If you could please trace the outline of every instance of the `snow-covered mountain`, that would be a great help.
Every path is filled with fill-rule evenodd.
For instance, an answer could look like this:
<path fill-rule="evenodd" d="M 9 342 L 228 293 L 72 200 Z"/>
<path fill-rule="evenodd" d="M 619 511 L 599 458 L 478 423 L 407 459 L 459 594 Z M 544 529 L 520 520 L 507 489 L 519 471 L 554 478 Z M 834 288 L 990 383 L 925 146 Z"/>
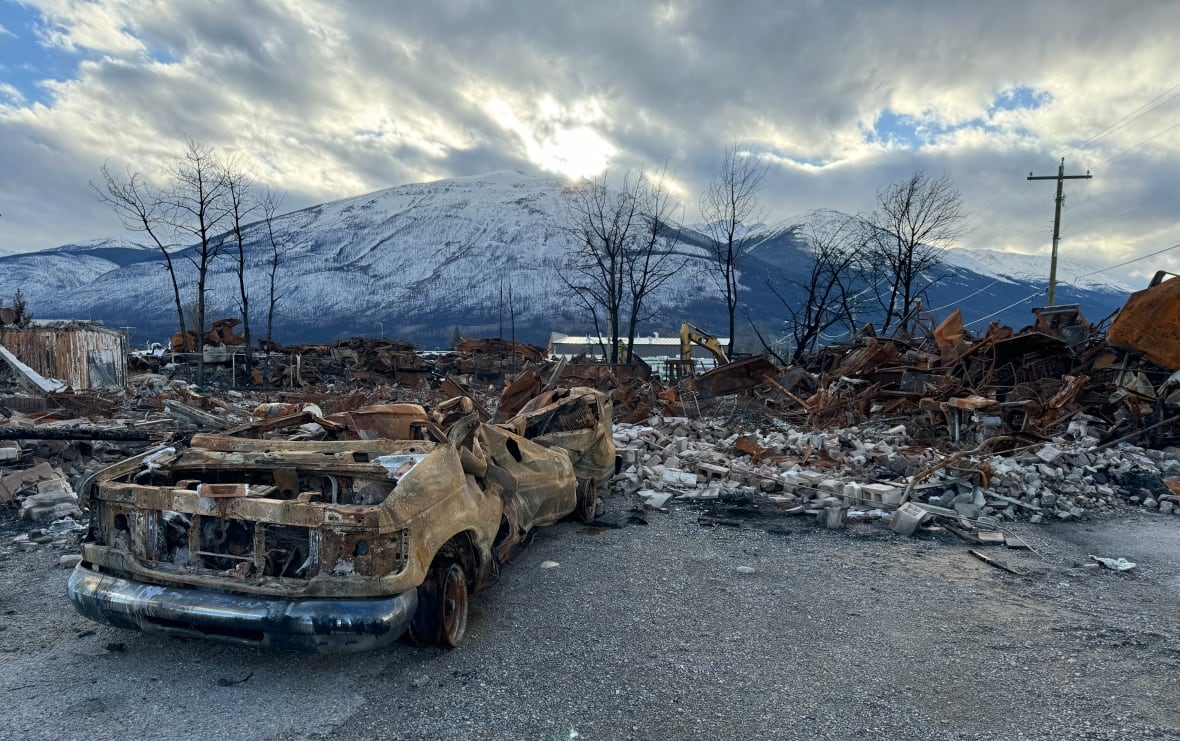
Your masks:
<path fill-rule="evenodd" d="M 281 342 L 319 341 L 354 335 L 399 337 L 427 347 L 447 345 L 456 327 L 466 337 L 503 335 L 544 344 L 550 331 L 594 332 L 593 322 L 567 286 L 569 258 L 576 246 L 563 196 L 569 186 L 563 179 L 504 171 L 488 175 L 401 186 L 292 212 L 276 219 L 276 235 L 285 246 L 278 268 L 275 338 Z M 137 340 L 165 338 L 176 326 L 172 289 L 157 250 L 121 240 L 97 240 L 26 254 L 0 256 L 0 298 L 22 289 L 35 317 L 92 317 L 113 326 L 133 326 Z M 1019 327 L 1029 322 L 1028 307 L 1019 301 L 1043 288 L 1045 268 L 1018 265 L 1012 256 L 953 250 L 930 292 L 931 306 L 961 302 L 968 320 L 1003 309 L 997 318 Z M 643 324 L 643 331 L 675 332 L 683 319 L 724 335 L 727 321 L 702 234 L 685 228 L 674 246 L 685 265 L 649 302 L 654 315 Z M 781 329 L 786 311 L 767 283 L 790 299 L 789 280 L 807 256 L 791 228 L 763 227 L 741 275 L 742 301 L 750 317 L 772 335 Z M 271 249 L 264 226 L 259 223 L 245 228 L 247 273 L 255 337 L 263 336 Z M 209 279 L 209 319 L 237 315 L 237 280 L 233 260 L 227 255 L 215 260 Z M 1061 302 L 1079 301 L 1088 312 L 1103 316 L 1125 299 L 1124 286 L 1064 285 L 1059 294 Z M 173 259 L 181 268 L 184 300 L 192 304 L 195 276 L 180 252 Z"/>
<path fill-rule="evenodd" d="M 1048 254 L 1038 255 L 983 249 L 954 248 L 945 251 L 942 256 L 945 263 L 968 270 L 983 276 L 1011 283 L 1034 283 L 1045 282 L 1049 273 L 1051 258 Z M 1089 269 L 1082 265 L 1059 255 L 1057 269 L 1058 283 L 1098 291 L 1125 293 L 1138 290 L 1106 274 Z"/>

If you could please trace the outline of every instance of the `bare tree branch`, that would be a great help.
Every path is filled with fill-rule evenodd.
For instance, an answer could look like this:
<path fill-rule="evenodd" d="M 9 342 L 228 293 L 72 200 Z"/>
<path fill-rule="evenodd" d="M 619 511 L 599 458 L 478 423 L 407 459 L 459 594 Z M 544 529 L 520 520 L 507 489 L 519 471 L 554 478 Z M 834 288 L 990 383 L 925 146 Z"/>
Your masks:
<path fill-rule="evenodd" d="M 625 262 L 629 305 L 627 345 L 628 357 L 633 359 L 635 341 L 640 323 L 651 318 L 651 313 L 644 313 L 644 307 L 649 297 L 681 269 L 685 258 L 674 253 L 674 246 L 679 240 L 680 229 L 669 221 L 674 207 L 665 185 L 666 166 L 656 179 L 650 179 L 641 173 L 637 193 L 641 215 L 641 228 L 637 231 L 633 249 L 627 252 Z"/>
<path fill-rule="evenodd" d="M 246 373 L 249 377 L 253 369 L 252 340 L 250 317 L 250 298 L 246 283 L 246 261 L 244 243 L 243 226 L 261 206 L 255 197 L 253 181 L 247 174 L 239 158 L 231 158 L 223 164 L 223 176 L 225 183 L 225 191 L 232 239 L 236 247 L 235 263 L 239 289 L 237 301 L 243 324 L 243 333 L 246 352 Z"/>
<path fill-rule="evenodd" d="M 275 229 L 276 214 L 284 199 L 284 195 L 275 193 L 268 188 L 263 195 L 261 205 L 269 249 L 269 276 L 266 338 L 268 349 L 273 345 L 273 328 L 275 308 L 280 296 L 276 291 L 276 284 L 278 269 L 283 256 L 293 245 L 288 236 L 278 234 Z"/>
<path fill-rule="evenodd" d="M 700 201 L 699 206 L 722 287 L 729 320 L 729 356 L 733 356 L 735 337 L 735 319 L 738 297 L 738 272 L 749 241 L 749 228 L 759 217 L 757 198 L 757 191 L 767 172 L 767 165 L 749 153 L 740 142 L 734 142 L 725 152 L 720 171 L 710 182 Z"/>
<path fill-rule="evenodd" d="M 125 176 L 114 175 L 105 163 L 101 169 L 104 180 L 104 190 L 90 182 L 102 202 L 110 206 L 128 230 L 146 234 L 161 253 L 170 278 L 181 337 L 187 337 L 185 316 L 176 269 L 169 248 L 175 242 L 170 238 L 175 235 L 170 230 L 170 221 L 166 216 L 168 205 L 164 192 L 150 184 L 142 174 L 128 169 Z"/>
<path fill-rule="evenodd" d="M 961 238 L 965 232 L 961 194 L 946 175 L 932 177 L 920 170 L 905 180 L 893 184 L 877 194 L 877 209 L 867 220 L 869 249 L 865 250 L 870 271 L 886 279 L 879 282 L 886 290 L 876 292 L 884 313 L 882 331 L 886 333 L 896 320 L 903 335 L 909 331 L 915 302 L 923 296 L 928 286 L 918 286 L 918 277 L 941 262 L 941 251 Z"/>
<path fill-rule="evenodd" d="M 610 346 L 607 351 L 610 363 L 618 363 L 622 312 L 627 285 L 628 265 L 628 251 L 632 249 L 641 218 L 640 210 L 643 176 L 625 175 L 618 189 L 609 188 L 609 174 L 604 172 L 567 192 L 568 228 L 579 244 L 574 256 L 573 271 L 575 278 L 563 280 L 583 304 L 592 305 L 592 313 L 597 327 L 599 308 L 605 315 Z"/>
<path fill-rule="evenodd" d="M 632 359 L 639 325 L 650 316 L 645 311 L 648 300 L 681 266 L 683 258 L 674 254 L 672 247 L 677 242 L 678 230 L 670 222 L 673 205 L 664 184 L 665 172 L 653 181 L 642 170 L 637 174 L 626 173 L 617 188 L 611 188 L 608 173 L 590 180 L 568 193 L 568 229 L 578 242 L 569 278 L 563 276 L 563 281 L 580 303 L 588 309 L 597 329 L 604 318 L 610 348 L 603 348 L 610 362 L 619 363 L 621 340 L 626 339 L 626 356 Z"/>
<path fill-rule="evenodd" d="M 836 211 L 816 210 L 807 215 L 800 233 L 810 253 L 810 263 L 793 273 L 801 277 L 786 282 L 796 287 L 799 299 L 794 302 L 787 300 L 780 291 L 768 282 L 770 288 L 784 305 L 791 317 L 793 346 L 791 361 L 798 362 L 802 355 L 815 349 L 823 333 L 840 324 L 852 332 L 860 302 L 855 290 L 859 264 L 863 260 L 864 234 L 859 219 Z"/>

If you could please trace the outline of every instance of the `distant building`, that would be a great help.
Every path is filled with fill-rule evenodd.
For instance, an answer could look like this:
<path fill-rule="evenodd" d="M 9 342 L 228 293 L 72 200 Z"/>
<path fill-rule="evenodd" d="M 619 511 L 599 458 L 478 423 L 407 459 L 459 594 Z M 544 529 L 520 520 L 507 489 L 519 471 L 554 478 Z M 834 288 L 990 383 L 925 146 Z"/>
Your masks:
<path fill-rule="evenodd" d="M 19 328 L 0 324 L 0 343 L 25 365 L 47 378 L 62 380 L 75 390 L 88 390 L 124 386 L 127 380 L 127 342 L 124 333 L 104 327 L 101 323 L 64 320 L 34 320 L 30 326 Z"/>
<path fill-rule="evenodd" d="M 609 338 L 603 337 L 576 335 L 570 335 L 554 332 L 549 337 L 548 353 L 551 357 L 568 358 L 584 355 L 603 360 L 608 359 Z M 667 376 L 664 361 L 680 359 L 680 338 L 653 336 L 635 337 L 634 353 L 650 365 L 653 371 L 663 377 Z M 716 361 L 713 355 L 703 347 L 693 344 L 690 352 L 697 374 L 716 367 Z M 728 344 L 728 338 L 717 338 L 723 346 Z"/>

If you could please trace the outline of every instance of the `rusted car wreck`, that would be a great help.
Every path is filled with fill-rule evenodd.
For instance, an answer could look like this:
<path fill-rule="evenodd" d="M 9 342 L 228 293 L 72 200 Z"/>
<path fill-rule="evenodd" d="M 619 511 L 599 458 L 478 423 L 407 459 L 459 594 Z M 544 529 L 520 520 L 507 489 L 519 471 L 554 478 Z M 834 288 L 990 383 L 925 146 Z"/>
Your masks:
<path fill-rule="evenodd" d="M 68 595 L 83 616 L 121 628 L 318 652 L 362 651 L 392 642 L 408 631 L 412 640 L 455 646 L 465 635 L 468 595 L 493 582 L 507 559 L 536 529 L 569 516 L 592 519 L 598 490 L 616 465 L 609 398 L 592 388 L 549 391 L 502 425 L 480 422 L 469 399 L 455 398 L 429 412 L 417 404 L 388 404 L 322 417 L 313 410 L 216 434 L 195 434 L 188 445 L 161 447 L 100 470 L 84 483 L 81 494 L 92 515 L 82 561 L 69 580 Z"/>

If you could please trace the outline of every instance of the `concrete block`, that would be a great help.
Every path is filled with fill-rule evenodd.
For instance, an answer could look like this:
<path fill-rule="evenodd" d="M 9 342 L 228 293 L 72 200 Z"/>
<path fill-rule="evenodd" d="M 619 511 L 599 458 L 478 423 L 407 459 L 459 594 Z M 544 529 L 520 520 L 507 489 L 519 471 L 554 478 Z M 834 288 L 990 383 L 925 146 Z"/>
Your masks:
<path fill-rule="evenodd" d="M 1065 452 L 1053 445 L 1045 445 L 1036 452 L 1036 456 L 1042 461 L 1047 464 L 1051 464 L 1063 455 Z"/>
<path fill-rule="evenodd" d="M 836 479 L 828 478 L 820 481 L 817 486 L 820 491 L 831 494 L 842 494 L 843 490 L 843 483 Z"/>
<path fill-rule="evenodd" d="M 912 536 L 920 524 L 926 519 L 930 517 L 930 513 L 911 502 L 907 502 L 899 507 L 893 514 L 890 520 L 890 528 L 901 535 Z"/>
<path fill-rule="evenodd" d="M 850 482 L 843 485 L 842 495 L 846 504 L 852 505 L 861 503 L 863 495 L 862 489 L 860 485 L 854 482 Z"/>
<path fill-rule="evenodd" d="M 967 502 L 963 502 L 961 503 L 956 503 L 954 506 L 955 511 L 960 515 L 970 519 L 976 519 L 981 513 L 981 508 L 973 503 Z"/>
<path fill-rule="evenodd" d="M 868 496 L 868 500 L 872 502 L 886 504 L 896 504 L 900 503 L 903 492 L 900 488 L 887 484 L 873 483 L 861 485 L 862 492 Z"/>
<path fill-rule="evenodd" d="M 69 484 L 65 479 L 57 478 L 38 482 L 37 487 L 38 494 L 43 494 L 62 493 L 72 495 L 74 494 Z"/>
<path fill-rule="evenodd" d="M 81 514 L 75 502 L 64 502 L 49 504 L 43 503 L 28 505 L 31 497 L 22 503 L 21 514 L 22 519 L 31 520 L 36 522 L 47 523 L 69 516 L 80 516 Z"/>
<path fill-rule="evenodd" d="M 82 558 L 79 554 L 60 555 L 58 563 L 59 567 L 65 569 L 72 569 L 80 563 Z"/>
<path fill-rule="evenodd" d="M 728 477 L 730 473 L 730 469 L 724 466 L 717 465 L 704 462 L 700 462 L 696 464 L 697 472 L 708 480 L 716 478 L 723 478 Z"/>
<path fill-rule="evenodd" d="M 645 506 L 655 509 L 662 509 L 672 497 L 672 493 L 668 492 L 650 492 L 645 498 L 644 502 Z"/>

